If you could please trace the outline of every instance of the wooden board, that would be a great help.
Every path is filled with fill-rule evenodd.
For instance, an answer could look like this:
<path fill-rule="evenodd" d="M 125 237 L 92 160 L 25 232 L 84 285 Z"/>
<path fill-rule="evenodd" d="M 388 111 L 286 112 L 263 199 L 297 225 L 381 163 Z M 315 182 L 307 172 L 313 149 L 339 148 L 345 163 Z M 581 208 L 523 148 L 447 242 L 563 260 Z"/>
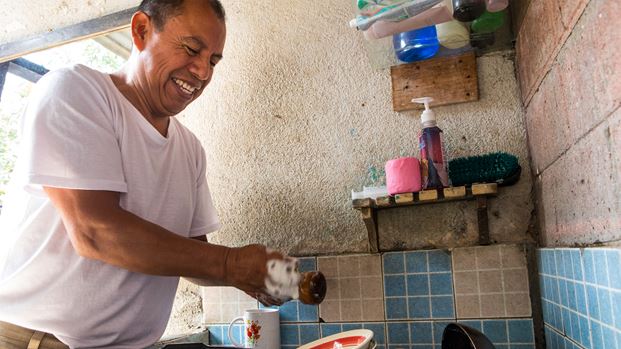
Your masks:
<path fill-rule="evenodd" d="M 484 183 L 482 184 L 473 184 L 472 187 L 472 191 L 473 195 L 493 195 L 497 193 L 497 184 L 495 183 Z"/>
<path fill-rule="evenodd" d="M 402 111 L 414 109 L 423 109 L 422 105 L 410 102 L 413 98 L 424 97 L 431 97 L 435 100 L 430 105 L 435 106 L 474 101 L 478 100 L 478 82 L 475 53 L 471 51 L 460 55 L 435 58 L 423 61 L 400 65 L 391 67 L 392 91 L 393 107 L 394 111 Z"/>

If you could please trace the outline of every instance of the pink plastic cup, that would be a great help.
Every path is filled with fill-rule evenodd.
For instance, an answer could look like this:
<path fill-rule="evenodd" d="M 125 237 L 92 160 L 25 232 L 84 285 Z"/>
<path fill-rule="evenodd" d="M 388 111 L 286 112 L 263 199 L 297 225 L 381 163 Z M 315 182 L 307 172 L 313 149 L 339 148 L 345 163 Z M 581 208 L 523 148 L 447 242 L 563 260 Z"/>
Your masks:
<path fill-rule="evenodd" d="M 404 157 L 390 160 L 385 164 L 385 168 L 387 189 L 390 195 L 404 193 L 417 192 L 421 190 L 421 181 L 420 164 L 418 159 L 414 157 Z"/>

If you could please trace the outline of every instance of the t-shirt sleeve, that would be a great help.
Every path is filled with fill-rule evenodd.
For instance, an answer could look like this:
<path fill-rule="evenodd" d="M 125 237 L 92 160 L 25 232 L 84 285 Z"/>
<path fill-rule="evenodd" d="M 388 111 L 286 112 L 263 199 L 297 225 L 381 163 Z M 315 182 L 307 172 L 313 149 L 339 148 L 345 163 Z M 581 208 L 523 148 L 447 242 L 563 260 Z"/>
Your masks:
<path fill-rule="evenodd" d="M 197 198 L 190 234 L 191 237 L 203 235 L 216 231 L 221 227 L 217 213 L 213 203 L 211 195 L 206 178 L 206 162 L 204 150 L 200 147 L 200 157 L 199 168 L 200 174 L 197 183 Z"/>
<path fill-rule="evenodd" d="M 127 187 L 123 172 L 121 153 L 115 130 L 115 117 L 103 89 L 99 86 L 97 76 L 88 76 L 88 70 L 80 74 L 74 70 L 65 69 L 49 73 L 41 79 L 33 91 L 23 119 L 22 138 L 22 152 L 24 168 L 23 184 L 28 191 L 34 194 L 43 195 L 42 186 L 90 190 L 104 190 L 120 192 L 127 192 Z"/>

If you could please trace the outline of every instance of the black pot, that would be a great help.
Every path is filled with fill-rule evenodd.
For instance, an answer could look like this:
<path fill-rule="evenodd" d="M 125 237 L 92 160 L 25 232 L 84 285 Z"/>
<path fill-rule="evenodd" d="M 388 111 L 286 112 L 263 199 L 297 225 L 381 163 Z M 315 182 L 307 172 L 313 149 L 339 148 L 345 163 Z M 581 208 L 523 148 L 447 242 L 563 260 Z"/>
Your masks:
<path fill-rule="evenodd" d="M 451 323 L 444 329 L 442 340 L 442 349 L 495 349 L 494 345 L 491 342 L 484 334 L 475 329 L 461 324 Z"/>

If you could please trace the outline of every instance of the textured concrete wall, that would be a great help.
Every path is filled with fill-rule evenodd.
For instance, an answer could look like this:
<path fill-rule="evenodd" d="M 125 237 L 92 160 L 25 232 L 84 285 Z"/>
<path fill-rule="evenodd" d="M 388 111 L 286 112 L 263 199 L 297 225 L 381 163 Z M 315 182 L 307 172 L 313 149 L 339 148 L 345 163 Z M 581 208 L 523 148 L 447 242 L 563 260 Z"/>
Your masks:
<path fill-rule="evenodd" d="M 138 5 L 139 1 L 135 0 L 49 0 L 32 0 L 26 1 L 0 0 L 0 37 L 0 44 L 16 41 L 45 33 L 71 25 L 133 7 Z"/>
<path fill-rule="evenodd" d="M 208 154 L 210 184 L 224 228 L 212 237 L 213 241 L 236 245 L 252 242 L 264 243 L 297 255 L 366 251 L 367 233 L 358 212 L 351 209 L 350 190 L 383 181 L 380 174 L 386 160 L 402 155 L 416 155 L 416 134 L 420 129 L 418 112 L 394 113 L 391 107 L 390 71 L 371 70 L 360 35 L 345 25 L 352 15 L 350 1 L 333 1 L 322 6 L 314 6 L 302 1 L 268 1 L 261 4 L 269 10 L 269 16 L 257 14 L 255 3 L 228 0 L 224 2 L 228 12 L 228 38 L 225 55 L 205 96 L 186 112 L 183 121 L 195 131 L 203 142 Z M 448 149 L 454 157 L 503 150 L 519 155 L 525 174 L 518 185 L 502 191 L 500 197 L 491 202 L 491 235 L 494 240 L 504 242 L 526 240 L 532 210 L 530 173 L 521 105 L 510 51 L 483 57 L 478 60 L 481 95 L 480 102 L 436 108 L 439 124 L 444 130 Z M 380 214 L 380 240 L 382 249 L 469 245 L 476 241 L 476 219 L 474 203 L 397 209 Z"/>
<path fill-rule="evenodd" d="M 590 245 L 600 243 L 614 243 L 621 239 L 621 110 L 621 52 L 617 49 L 621 43 L 617 14 L 621 12 L 621 2 L 605 0 L 579 0 L 567 2 L 532 0 L 518 35 L 517 50 L 519 78 L 526 109 L 527 128 L 537 191 L 537 213 L 543 246 Z"/>

